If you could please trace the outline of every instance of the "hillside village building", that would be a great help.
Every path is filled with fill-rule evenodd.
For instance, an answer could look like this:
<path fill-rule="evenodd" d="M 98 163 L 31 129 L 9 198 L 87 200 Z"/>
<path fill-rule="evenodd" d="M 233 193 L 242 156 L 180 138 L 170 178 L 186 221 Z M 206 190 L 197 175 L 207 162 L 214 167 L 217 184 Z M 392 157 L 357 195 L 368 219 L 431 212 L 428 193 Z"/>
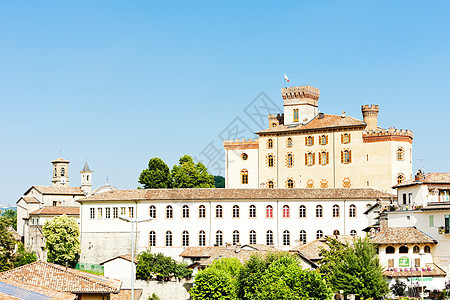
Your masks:
<path fill-rule="evenodd" d="M 250 245 L 263 244 L 285 250 L 326 235 L 359 235 L 367 225 L 367 217 L 362 213 L 379 199 L 390 201 L 393 195 L 368 188 L 358 188 L 346 189 L 339 189 L 159 189 L 137 190 L 118 190 L 99 194 L 77 200 L 81 205 L 80 217 L 81 225 L 81 252 L 80 262 L 97 264 L 114 257 L 131 252 L 130 224 L 118 218 L 123 215 L 136 218 L 153 217 L 152 222 L 143 222 L 136 225 L 136 253 L 151 247 L 153 253 L 159 252 L 177 259 L 183 250 L 191 246 L 203 246 Z"/>
<path fill-rule="evenodd" d="M 378 105 L 362 105 L 363 121 L 344 115 L 332 115 L 318 112 L 319 89 L 309 86 L 283 87 L 281 91 L 284 102 L 284 114 L 268 115 L 269 128 L 258 132 L 259 139 L 251 140 L 224 140 L 226 188 L 358 188 L 369 187 L 388 192 L 392 192 L 392 186 L 412 177 L 412 145 L 413 135 L 411 131 L 391 128 L 386 130 L 377 125 Z"/>

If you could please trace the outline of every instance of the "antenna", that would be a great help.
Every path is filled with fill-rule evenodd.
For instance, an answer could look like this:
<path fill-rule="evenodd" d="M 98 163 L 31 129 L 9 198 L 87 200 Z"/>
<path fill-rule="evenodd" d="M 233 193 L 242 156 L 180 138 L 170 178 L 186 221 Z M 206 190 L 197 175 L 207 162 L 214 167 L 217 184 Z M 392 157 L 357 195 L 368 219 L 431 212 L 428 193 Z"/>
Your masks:
<path fill-rule="evenodd" d="M 109 176 L 107 176 L 106 179 L 106 184 L 109 184 Z"/>
<path fill-rule="evenodd" d="M 61 149 L 59 150 L 60 154 L 59 157 L 62 157 L 62 150 Z"/>

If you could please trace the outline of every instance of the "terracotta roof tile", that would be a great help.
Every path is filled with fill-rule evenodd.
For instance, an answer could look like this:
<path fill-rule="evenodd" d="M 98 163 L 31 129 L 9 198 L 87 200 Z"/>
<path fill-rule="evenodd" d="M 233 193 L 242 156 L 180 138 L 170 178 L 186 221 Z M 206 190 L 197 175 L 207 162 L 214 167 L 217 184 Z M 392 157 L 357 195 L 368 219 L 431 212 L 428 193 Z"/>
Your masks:
<path fill-rule="evenodd" d="M 369 188 L 355 188 L 301 189 L 237 189 L 203 188 L 201 189 L 148 189 L 126 190 L 118 190 L 106 192 L 77 200 L 78 202 L 99 201 L 106 200 L 110 201 L 135 200 L 207 200 L 233 199 L 235 200 L 250 199 L 345 199 L 376 199 L 381 198 L 388 199 L 396 196 L 394 195 Z"/>
<path fill-rule="evenodd" d="M 450 202 L 429 202 L 427 205 L 427 206 L 421 208 L 421 210 L 450 210 Z"/>
<path fill-rule="evenodd" d="M 84 193 L 81 189 L 80 187 L 75 187 L 55 186 L 33 186 L 24 194 L 26 194 L 33 188 L 34 188 L 44 195 L 84 195 Z"/>
<path fill-rule="evenodd" d="M 366 126 L 366 123 L 353 117 L 347 116 L 344 117 L 337 115 L 324 114 L 324 118 L 320 118 L 317 116 L 309 122 L 305 124 L 291 125 L 281 125 L 270 128 L 257 132 L 258 135 L 270 133 L 287 132 L 297 132 L 315 130 L 326 129 L 340 127 L 359 127 L 363 130 Z"/>
<path fill-rule="evenodd" d="M 30 291 L 36 293 L 50 297 L 53 300 L 71 300 L 76 299 L 76 295 L 69 293 L 57 291 L 53 289 L 47 288 L 40 286 L 32 285 L 21 281 L 19 277 L 15 279 L 0 279 L 0 287 L 7 284 Z M 24 298 L 13 297 L 4 293 L 0 293 L 0 299 L 22 299 Z M 26 293 L 20 296 L 29 296 L 31 295 Z"/>
<path fill-rule="evenodd" d="M 122 284 L 119 280 L 107 278 L 103 276 L 95 275 L 85 272 L 42 261 L 36 261 L 36 262 L 26 265 L 7 271 L 0 273 L 0 278 L 15 279 L 20 278 L 27 283 L 48 288 L 51 288 L 60 291 L 74 293 L 118 293 Z"/>
<path fill-rule="evenodd" d="M 446 272 L 437 265 L 433 263 L 429 263 L 425 264 L 426 267 L 421 270 L 421 268 L 413 268 L 412 272 L 410 268 L 388 268 L 388 270 L 384 271 L 384 275 L 388 277 L 418 277 L 425 276 L 423 277 L 436 276 L 446 276 Z"/>
<path fill-rule="evenodd" d="M 412 178 L 394 186 L 394 188 L 399 187 L 418 184 L 424 184 L 422 183 L 429 184 L 450 184 L 450 173 L 438 173 L 434 172 L 436 173 L 429 173 L 425 174 L 424 179 L 423 179 L 416 181 L 415 178 Z"/>
<path fill-rule="evenodd" d="M 28 214 L 31 215 L 64 215 L 62 214 L 71 215 L 79 215 L 80 213 L 80 208 L 78 207 L 55 206 L 54 206 L 50 206 L 46 207 L 43 207 Z"/>
<path fill-rule="evenodd" d="M 58 162 L 69 163 L 71 162 L 67 160 L 62 158 L 63 157 L 59 157 L 59 158 L 52 161 L 52 163 Z"/>
<path fill-rule="evenodd" d="M 321 249 L 329 249 L 325 242 L 327 235 L 323 237 L 315 240 L 309 243 L 292 248 L 289 252 L 298 252 L 302 255 L 308 259 L 312 261 L 317 261 L 321 259 L 320 253 Z M 343 244 L 349 244 L 349 245 L 353 244 L 354 238 L 353 236 L 346 235 L 342 235 L 336 236 L 327 236 L 335 239 L 336 239 Z"/>
<path fill-rule="evenodd" d="M 40 202 L 34 197 L 28 196 L 24 196 L 20 198 L 19 201 L 22 199 L 27 203 L 35 203 L 39 204 Z"/>
<path fill-rule="evenodd" d="M 414 227 L 390 227 L 381 231 L 371 238 L 371 242 L 377 244 L 434 244 L 438 242 L 428 235 L 419 230 Z"/>
<path fill-rule="evenodd" d="M 123 289 L 117 294 L 111 294 L 110 296 L 110 300 L 130 300 L 131 298 L 131 290 L 129 289 Z M 142 294 L 142 289 L 134 289 L 134 299 L 136 300 L 140 299 L 140 298 Z"/>

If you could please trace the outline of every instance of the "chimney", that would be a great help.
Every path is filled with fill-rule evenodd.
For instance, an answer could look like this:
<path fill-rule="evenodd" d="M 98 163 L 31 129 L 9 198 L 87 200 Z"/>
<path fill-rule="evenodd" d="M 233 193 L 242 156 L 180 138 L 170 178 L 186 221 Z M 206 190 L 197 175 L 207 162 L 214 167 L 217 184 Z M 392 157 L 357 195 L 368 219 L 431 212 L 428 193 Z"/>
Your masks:
<path fill-rule="evenodd" d="M 377 127 L 377 118 L 379 110 L 379 105 L 375 105 L 371 104 L 373 105 L 363 105 L 361 109 L 362 110 L 363 120 L 367 125 L 365 130 L 372 131 L 376 131 Z"/>
<path fill-rule="evenodd" d="M 424 175 L 421 169 L 419 169 L 415 176 L 415 181 L 423 181 L 424 179 Z"/>

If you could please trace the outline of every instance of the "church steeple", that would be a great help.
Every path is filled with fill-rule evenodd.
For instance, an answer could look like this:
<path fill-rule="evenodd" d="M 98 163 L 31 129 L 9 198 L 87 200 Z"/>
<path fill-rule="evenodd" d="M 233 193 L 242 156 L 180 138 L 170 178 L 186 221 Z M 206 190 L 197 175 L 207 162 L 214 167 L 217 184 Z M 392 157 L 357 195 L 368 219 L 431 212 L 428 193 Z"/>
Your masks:
<path fill-rule="evenodd" d="M 69 186 L 68 169 L 68 164 L 71 162 L 60 157 L 52 162 L 53 166 L 53 170 L 52 185 L 55 186 Z"/>
<path fill-rule="evenodd" d="M 80 171 L 81 175 L 81 187 L 82 191 L 86 194 L 91 194 L 92 192 L 92 175 L 93 171 L 91 171 L 89 167 L 87 162 L 85 162 L 84 166 L 82 171 Z"/>

